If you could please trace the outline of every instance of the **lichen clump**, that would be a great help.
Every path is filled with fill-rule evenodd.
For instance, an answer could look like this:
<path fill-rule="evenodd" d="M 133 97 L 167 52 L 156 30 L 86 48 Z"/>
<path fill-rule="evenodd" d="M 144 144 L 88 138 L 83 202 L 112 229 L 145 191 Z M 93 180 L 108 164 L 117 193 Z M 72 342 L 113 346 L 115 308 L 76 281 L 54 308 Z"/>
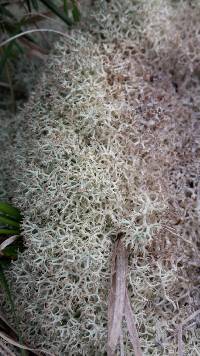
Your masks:
<path fill-rule="evenodd" d="M 110 286 L 111 253 L 114 240 L 120 236 L 128 249 L 129 257 L 128 288 L 144 355 L 175 355 L 177 351 L 177 325 L 198 309 L 199 293 L 197 286 L 199 262 L 198 251 L 198 220 L 199 204 L 198 185 L 200 142 L 199 95 L 200 9 L 198 3 L 163 1 L 116 1 L 109 4 L 101 1 L 101 10 L 95 9 L 90 21 L 96 21 L 94 26 L 89 29 L 72 31 L 70 41 L 62 40 L 57 44 L 41 82 L 18 118 L 21 126 L 15 139 L 13 156 L 16 164 L 13 177 L 18 186 L 14 193 L 14 201 L 24 212 L 23 231 L 27 249 L 14 264 L 9 274 L 24 336 L 34 346 L 45 348 L 58 355 L 102 355 L 106 352 L 108 295 Z M 184 346 L 186 355 L 196 355 L 200 350 L 196 317 L 192 326 L 184 328 Z M 134 354 L 124 327 L 124 346 L 126 355 Z"/>

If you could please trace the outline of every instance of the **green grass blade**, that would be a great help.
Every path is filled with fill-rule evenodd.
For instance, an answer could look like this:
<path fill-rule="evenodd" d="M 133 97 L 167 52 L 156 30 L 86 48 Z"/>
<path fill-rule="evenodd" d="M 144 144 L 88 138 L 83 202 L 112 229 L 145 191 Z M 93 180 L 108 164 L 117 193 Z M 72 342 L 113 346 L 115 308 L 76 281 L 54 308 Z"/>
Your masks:
<path fill-rule="evenodd" d="M 6 16 L 10 18 L 15 19 L 15 16 L 11 13 L 13 12 L 11 12 L 7 9 L 5 5 L 3 6 L 4 5 L 0 5 L 0 15 L 4 20 L 4 16 Z"/>
<path fill-rule="evenodd" d="M 36 0 L 26 0 L 27 6 L 30 13 L 32 10 L 32 8 L 37 11 L 39 10 L 39 8 L 38 1 Z"/>
<path fill-rule="evenodd" d="M 19 222 L 13 220 L 5 216 L 0 215 L 0 224 L 1 222 L 4 227 L 5 225 L 11 227 L 15 227 L 19 229 L 20 225 Z"/>
<path fill-rule="evenodd" d="M 14 42 L 10 42 L 3 52 L 3 53 L 0 58 L 0 74 L 2 74 L 5 66 L 7 62 L 8 59 L 11 58 L 12 54 L 12 51 Z"/>
<path fill-rule="evenodd" d="M 7 229 L 3 228 L 5 229 L 0 229 L 0 235 L 13 235 L 11 234 L 15 235 L 18 235 L 19 233 L 19 229 Z"/>
<path fill-rule="evenodd" d="M 72 0 L 72 13 L 74 21 L 76 22 L 80 21 L 80 13 L 77 5 L 76 0 Z"/>
<path fill-rule="evenodd" d="M 40 2 L 41 2 L 55 14 L 66 23 L 66 24 L 71 26 L 72 24 L 72 22 L 68 16 L 63 12 L 50 0 L 40 0 Z"/>
<path fill-rule="evenodd" d="M 32 5 L 35 10 L 38 11 L 39 9 L 38 1 L 36 0 L 31 0 Z"/>
<path fill-rule="evenodd" d="M 25 0 L 25 1 L 27 5 L 28 11 L 31 12 L 31 1 L 29 0 Z"/>
<path fill-rule="evenodd" d="M 22 54 L 26 53 L 25 52 L 24 48 L 16 41 L 14 41 L 14 44 L 18 51 L 19 52 Z"/>
<path fill-rule="evenodd" d="M 68 15 L 68 1 L 67 0 L 63 0 L 63 5 L 65 14 Z"/>
<path fill-rule="evenodd" d="M 18 221 L 21 221 L 22 217 L 20 212 L 19 209 L 14 207 L 10 204 L 6 202 L 0 202 L 0 212 L 4 213 L 4 214 L 8 215 Z"/>

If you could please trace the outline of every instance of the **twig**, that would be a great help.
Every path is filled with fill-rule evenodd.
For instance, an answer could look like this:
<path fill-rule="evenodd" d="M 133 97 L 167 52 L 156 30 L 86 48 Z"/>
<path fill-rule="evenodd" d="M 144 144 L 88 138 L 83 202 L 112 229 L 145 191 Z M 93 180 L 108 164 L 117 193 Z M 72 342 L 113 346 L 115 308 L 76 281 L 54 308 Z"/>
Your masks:
<path fill-rule="evenodd" d="M 14 36 L 0 43 L 0 47 L 2 47 L 6 45 L 12 41 L 23 36 L 27 34 L 38 32 L 50 32 L 58 34 L 68 39 L 75 41 L 73 38 L 66 34 L 60 31 L 55 30 L 51 29 L 47 29 L 44 28 L 40 29 L 35 29 L 27 30 L 21 33 L 17 34 Z"/>
<path fill-rule="evenodd" d="M 24 17 L 25 21 L 27 17 L 32 19 L 27 23 L 31 24 L 29 23 L 34 23 L 40 21 L 42 21 L 42 19 L 46 19 L 54 22 L 57 24 L 60 24 L 60 21 L 58 19 L 52 18 L 53 14 L 51 11 L 47 11 L 49 12 L 42 13 L 36 12 L 38 13 L 30 12 L 26 13 Z M 62 6 L 61 9 L 63 8 Z"/>

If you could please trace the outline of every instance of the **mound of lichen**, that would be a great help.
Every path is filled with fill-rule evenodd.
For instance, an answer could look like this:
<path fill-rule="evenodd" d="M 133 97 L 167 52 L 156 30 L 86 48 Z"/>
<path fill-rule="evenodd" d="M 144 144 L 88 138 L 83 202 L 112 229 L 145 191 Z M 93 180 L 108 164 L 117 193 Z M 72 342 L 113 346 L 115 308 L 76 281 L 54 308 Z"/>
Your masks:
<path fill-rule="evenodd" d="M 129 259 L 127 282 L 142 349 L 145 355 L 175 355 L 177 351 L 177 326 L 199 308 L 198 276 L 199 261 L 198 252 L 199 201 L 198 186 L 200 143 L 199 82 L 200 27 L 199 23 L 200 9 L 197 3 L 158 1 L 116 1 L 107 4 L 103 0 L 91 15 L 91 24 L 88 29 L 72 31 L 69 39 L 60 41 L 50 59 L 44 75 L 25 108 L 17 118 L 18 128 L 10 149 L 12 160 L 12 178 L 16 186 L 13 200 L 24 212 L 23 233 L 27 249 L 13 265 L 8 274 L 21 323 L 20 327 L 26 340 L 36 347 L 46 348 L 57 355 L 102 355 L 106 352 L 108 295 L 110 286 L 111 254 L 114 241 L 120 236 L 128 249 Z M 185 353 L 190 356 L 200 352 L 198 337 L 198 315 L 191 325 L 186 325 L 183 330 Z M 134 354 L 124 327 L 124 346 L 126 355 Z"/>

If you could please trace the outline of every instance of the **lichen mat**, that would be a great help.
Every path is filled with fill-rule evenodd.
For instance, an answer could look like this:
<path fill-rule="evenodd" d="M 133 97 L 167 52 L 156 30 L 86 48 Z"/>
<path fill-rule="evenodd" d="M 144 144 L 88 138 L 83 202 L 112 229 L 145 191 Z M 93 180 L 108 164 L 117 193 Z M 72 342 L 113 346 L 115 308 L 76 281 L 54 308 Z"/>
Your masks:
<path fill-rule="evenodd" d="M 50 59 L 44 75 L 23 111 L 17 117 L 17 135 L 7 138 L 7 170 L 12 169 L 12 200 L 24 213 L 23 231 L 27 249 L 19 258 L 8 273 L 20 319 L 20 327 L 27 342 L 35 347 L 48 350 L 56 355 L 104 355 L 107 351 L 109 325 L 107 315 L 114 243 L 120 238 L 127 253 L 127 264 L 126 284 L 143 355 L 174 355 L 178 354 L 195 355 L 200 352 L 198 320 L 199 300 L 198 274 L 199 262 L 198 240 L 200 195 L 198 181 L 200 144 L 199 97 L 200 5 L 194 1 L 191 6 L 187 1 L 113 1 L 109 3 L 102 1 L 98 3 L 84 30 L 71 30 L 72 42 L 61 39 Z M 115 355 L 120 355 L 120 348 L 125 355 L 133 355 L 134 351 L 127 325 L 123 319 L 122 330 Z M 9 124 L 2 120 L 2 128 Z"/>

